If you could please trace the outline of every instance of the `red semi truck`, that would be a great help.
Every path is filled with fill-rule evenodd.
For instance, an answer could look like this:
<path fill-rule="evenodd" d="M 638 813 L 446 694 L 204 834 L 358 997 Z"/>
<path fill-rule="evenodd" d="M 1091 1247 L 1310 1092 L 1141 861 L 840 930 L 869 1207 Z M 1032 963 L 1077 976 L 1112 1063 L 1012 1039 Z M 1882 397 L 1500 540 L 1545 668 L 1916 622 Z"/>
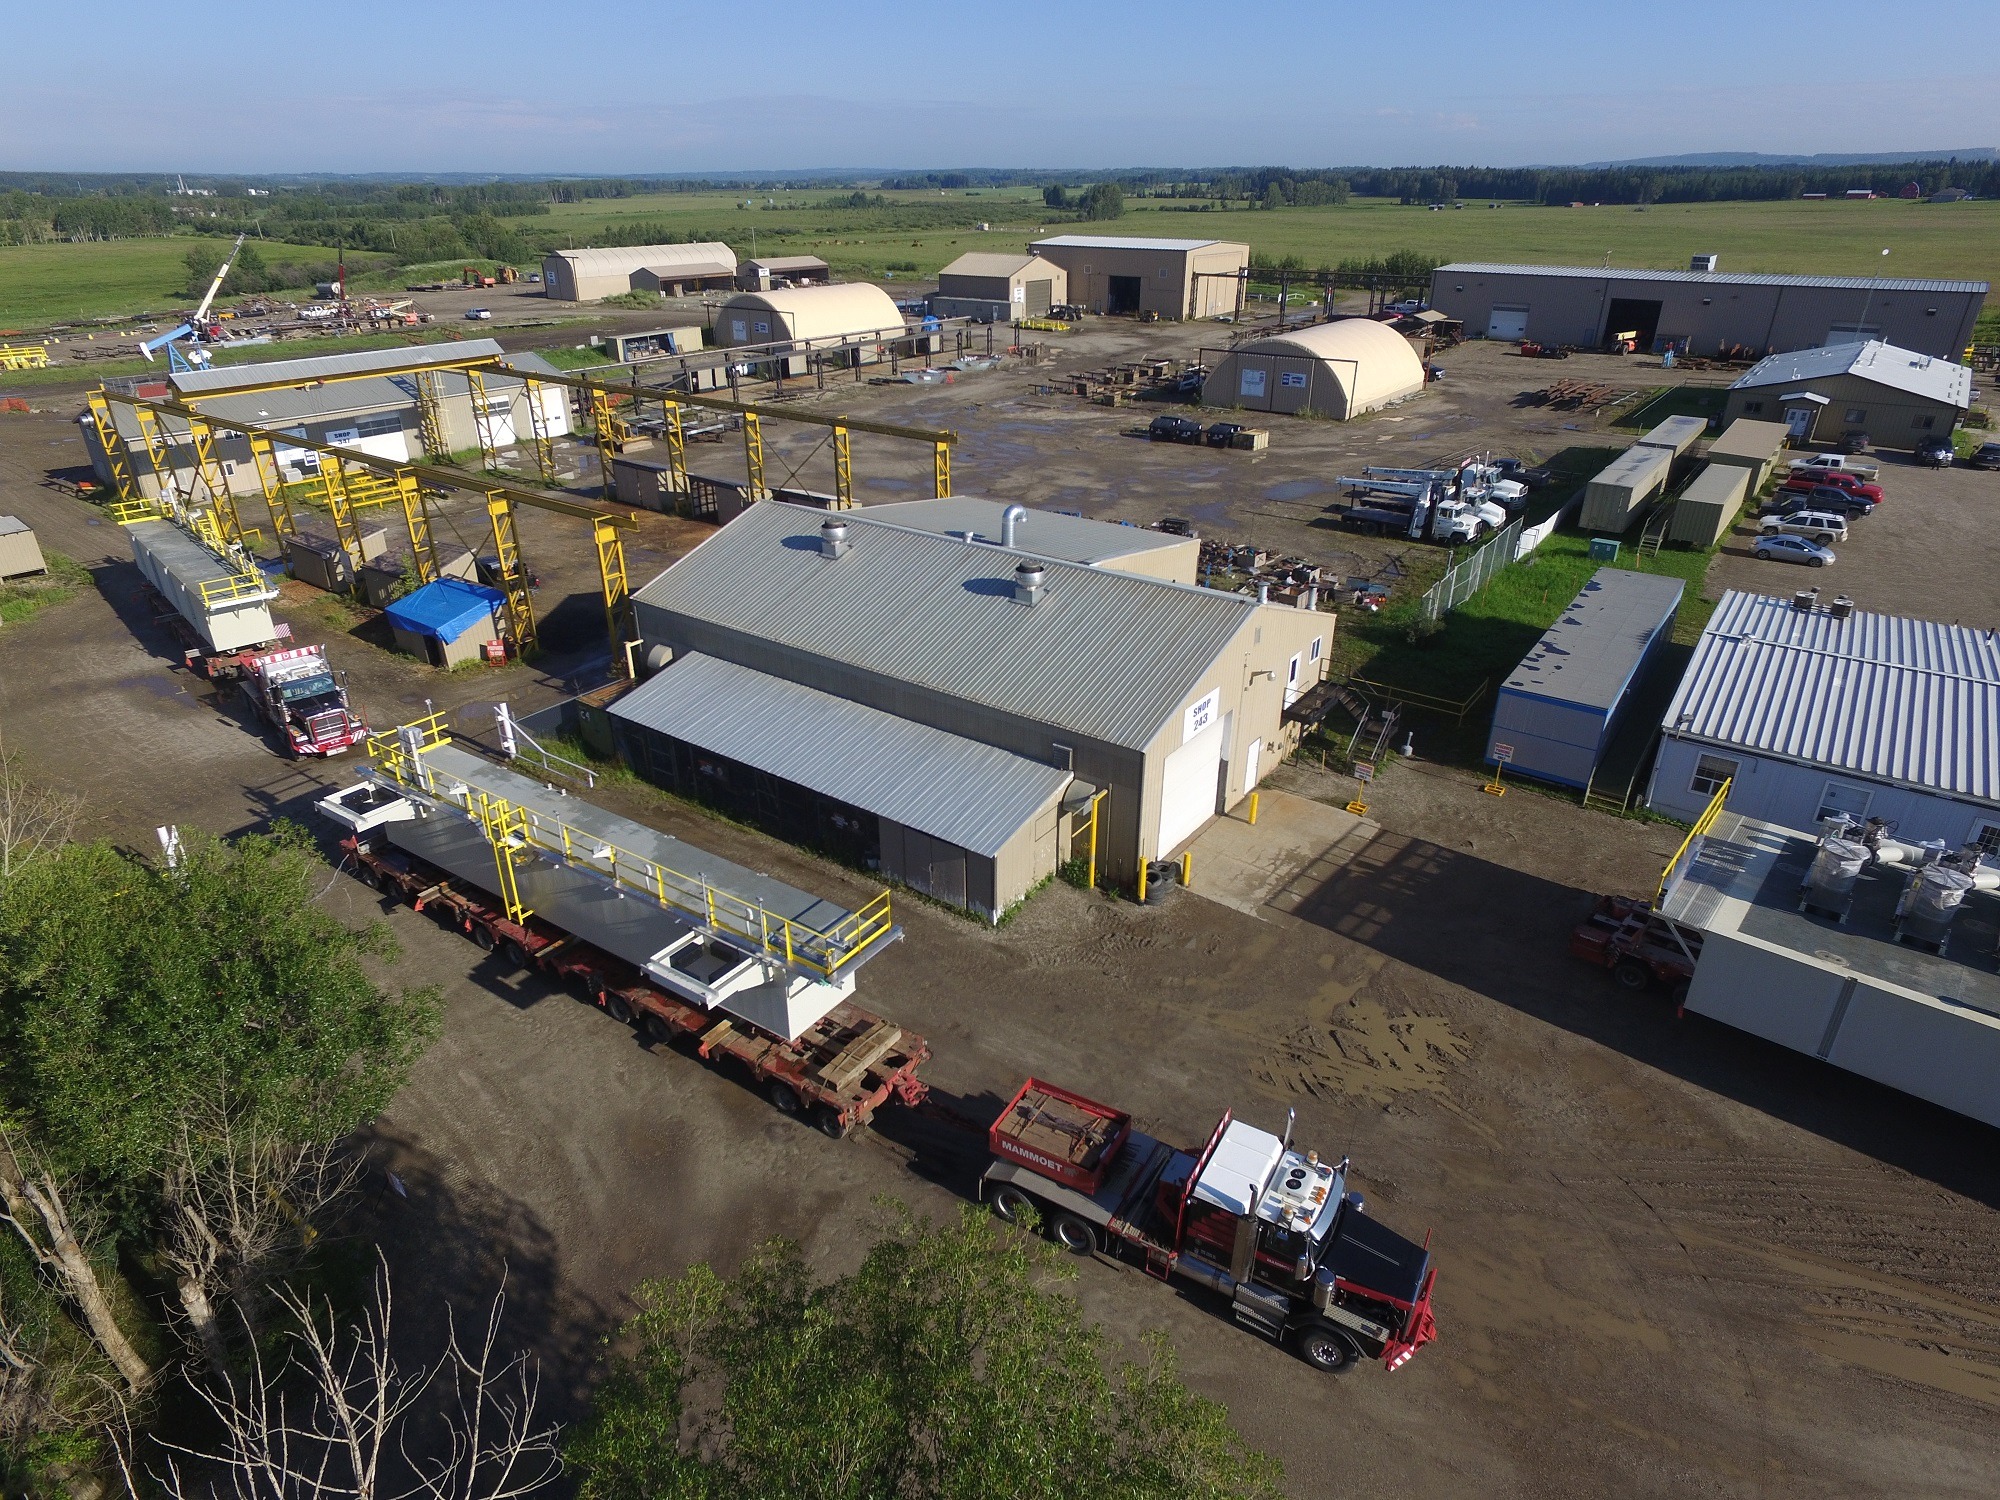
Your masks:
<path fill-rule="evenodd" d="M 1077 1255 L 1105 1252 L 1135 1260 L 1156 1278 L 1194 1281 L 1229 1299 L 1238 1323 L 1293 1350 L 1321 1371 L 1337 1372 L 1362 1357 L 1379 1359 L 1393 1372 L 1436 1336 L 1431 1304 L 1436 1275 L 1428 1245 L 1409 1241 L 1366 1215 L 1361 1194 L 1348 1190 L 1348 1164 L 1291 1149 L 1289 1122 L 1282 1139 L 1225 1113 L 1200 1151 L 1181 1151 L 1133 1129 L 1131 1115 L 1030 1077 L 988 1130 L 994 1161 L 981 1177 L 980 1195 L 1004 1221 L 1017 1222 L 1032 1210 L 1056 1241 Z"/>
<path fill-rule="evenodd" d="M 296 757 L 340 755 L 367 736 L 369 728 L 351 711 L 346 688 L 330 667 L 324 646 L 312 645 L 245 656 L 243 663 L 243 694 L 254 711 L 278 730 L 290 755 Z"/>

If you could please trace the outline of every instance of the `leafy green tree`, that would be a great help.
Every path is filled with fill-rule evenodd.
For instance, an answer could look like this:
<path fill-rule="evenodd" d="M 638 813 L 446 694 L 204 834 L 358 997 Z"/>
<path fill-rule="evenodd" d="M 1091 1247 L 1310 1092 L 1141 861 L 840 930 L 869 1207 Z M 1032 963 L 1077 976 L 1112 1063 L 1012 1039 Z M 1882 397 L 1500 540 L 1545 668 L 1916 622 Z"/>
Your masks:
<path fill-rule="evenodd" d="M 1078 201 L 1084 218 L 1090 220 L 1111 220 L 1123 215 L 1123 192 L 1116 182 L 1100 182 L 1091 186 Z"/>
<path fill-rule="evenodd" d="M 1050 1282 L 1075 1273 L 1051 1247 L 966 1207 L 955 1221 L 936 1228 L 908 1221 L 872 1249 L 853 1276 L 817 1282 L 795 1244 L 771 1241 L 730 1281 L 699 1264 L 675 1280 L 641 1285 L 642 1312 L 624 1329 L 632 1353 L 616 1360 L 568 1454 L 585 1500 L 710 1500 L 771 1496 L 800 1500 L 1060 1500 L 1088 1494 L 1128 1500 L 1264 1500 L 1277 1494 L 1278 1464 L 1244 1445 L 1219 1405 L 1189 1391 L 1179 1380 L 1171 1347 L 1155 1336 L 1146 1362 L 1107 1369 L 1103 1337 Z"/>
<path fill-rule="evenodd" d="M 384 929 L 349 930 L 315 904 L 326 874 L 305 832 L 282 824 L 277 832 L 225 843 L 199 834 L 187 836 L 177 869 L 146 862 L 103 844 L 71 845 L 26 864 L 0 887 L 0 1112 L 58 1176 L 83 1180 L 127 1213 L 144 1205 L 202 1107 L 225 1095 L 239 1120 L 296 1141 L 327 1141 L 346 1134 L 381 1110 L 438 1024 L 438 996 L 427 990 L 388 994 L 367 974 L 363 959 L 391 954 Z"/>
<path fill-rule="evenodd" d="M 1061 184 L 1050 184 L 1043 187 L 1043 199 L 1045 206 L 1057 209 L 1063 209 L 1070 206 L 1070 198 L 1066 187 Z"/>

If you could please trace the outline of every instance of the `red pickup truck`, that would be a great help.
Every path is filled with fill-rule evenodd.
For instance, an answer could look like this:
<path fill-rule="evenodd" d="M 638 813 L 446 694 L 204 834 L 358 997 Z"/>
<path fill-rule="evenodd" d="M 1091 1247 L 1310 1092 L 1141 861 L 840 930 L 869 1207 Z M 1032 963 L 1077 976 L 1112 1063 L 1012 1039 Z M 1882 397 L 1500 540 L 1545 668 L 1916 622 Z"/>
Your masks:
<path fill-rule="evenodd" d="M 1880 503 L 1884 497 L 1881 486 L 1856 475 L 1836 470 L 1817 469 L 1794 471 L 1786 478 L 1781 487 L 1783 491 L 1809 492 L 1816 487 L 1823 486 L 1837 487 L 1873 503 Z"/>

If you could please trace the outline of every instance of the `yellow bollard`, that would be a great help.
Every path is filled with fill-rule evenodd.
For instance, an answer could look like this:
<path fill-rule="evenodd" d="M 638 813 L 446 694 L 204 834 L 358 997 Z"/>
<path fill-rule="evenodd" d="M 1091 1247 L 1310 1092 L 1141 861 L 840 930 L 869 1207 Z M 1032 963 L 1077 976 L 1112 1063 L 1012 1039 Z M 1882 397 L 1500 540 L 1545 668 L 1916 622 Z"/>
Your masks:
<path fill-rule="evenodd" d="M 1181 872 L 1180 876 L 1182 887 L 1191 887 L 1192 855 L 1191 851 L 1184 851 L 1181 861 Z"/>
<path fill-rule="evenodd" d="M 1139 904 L 1144 904 L 1147 890 L 1147 875 L 1148 861 L 1142 858 L 1139 863 L 1137 890 L 1137 899 Z"/>
<path fill-rule="evenodd" d="M 1259 793 L 1254 790 L 1250 794 L 1249 801 L 1248 822 L 1253 826 L 1257 821 L 1259 797 Z"/>

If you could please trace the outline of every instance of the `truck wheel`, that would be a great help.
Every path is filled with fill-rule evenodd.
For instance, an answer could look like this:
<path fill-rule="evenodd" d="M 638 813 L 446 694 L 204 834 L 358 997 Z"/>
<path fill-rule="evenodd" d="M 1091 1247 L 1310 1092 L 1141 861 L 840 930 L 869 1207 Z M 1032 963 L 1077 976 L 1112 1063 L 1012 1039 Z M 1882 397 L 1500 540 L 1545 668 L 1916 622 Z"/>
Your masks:
<path fill-rule="evenodd" d="M 1003 1184 L 994 1191 L 990 1204 L 995 1215 L 1010 1225 L 1020 1225 L 1031 1214 L 1039 1214 L 1033 1198 L 1021 1189 L 1011 1184 Z"/>
<path fill-rule="evenodd" d="M 1098 1247 L 1097 1234 L 1094 1226 L 1073 1214 L 1059 1213 L 1052 1220 L 1050 1233 L 1056 1242 L 1071 1253 L 1081 1256 L 1094 1254 Z"/>
<path fill-rule="evenodd" d="M 1340 1373 L 1358 1358 L 1359 1352 L 1352 1341 L 1339 1331 L 1320 1324 L 1312 1324 L 1302 1329 L 1293 1337 L 1294 1348 L 1302 1359 L 1324 1373 Z"/>
<path fill-rule="evenodd" d="M 822 1106 L 814 1113 L 813 1124 L 824 1134 L 834 1140 L 843 1140 L 849 1132 L 850 1126 L 841 1113 L 828 1106 Z"/>
<path fill-rule="evenodd" d="M 364 864 L 357 866 L 356 879 L 368 889 L 380 891 L 382 883 L 380 875 L 370 866 Z"/>
<path fill-rule="evenodd" d="M 530 956 L 524 946 L 517 942 L 509 941 L 504 947 L 504 956 L 510 965 L 523 970 L 532 970 L 533 966 Z"/>
<path fill-rule="evenodd" d="M 487 928 L 476 923 L 471 926 L 468 935 L 475 945 L 485 951 L 492 951 L 495 946 L 495 940 L 492 932 Z"/>
<path fill-rule="evenodd" d="M 663 1018 L 653 1012 L 647 1012 L 641 1019 L 640 1030 L 643 1037 L 648 1043 L 660 1047 L 670 1047 L 674 1037 L 674 1031 Z"/>
<path fill-rule="evenodd" d="M 1636 992 L 1646 989 L 1651 981 L 1651 974 L 1646 965 L 1634 959 L 1627 958 L 1619 961 L 1612 972 L 1619 985 L 1629 991 Z"/>
<path fill-rule="evenodd" d="M 767 1085 L 765 1091 L 767 1099 L 778 1112 L 795 1117 L 802 1112 L 802 1103 L 796 1091 L 788 1083 L 773 1079 Z"/>

